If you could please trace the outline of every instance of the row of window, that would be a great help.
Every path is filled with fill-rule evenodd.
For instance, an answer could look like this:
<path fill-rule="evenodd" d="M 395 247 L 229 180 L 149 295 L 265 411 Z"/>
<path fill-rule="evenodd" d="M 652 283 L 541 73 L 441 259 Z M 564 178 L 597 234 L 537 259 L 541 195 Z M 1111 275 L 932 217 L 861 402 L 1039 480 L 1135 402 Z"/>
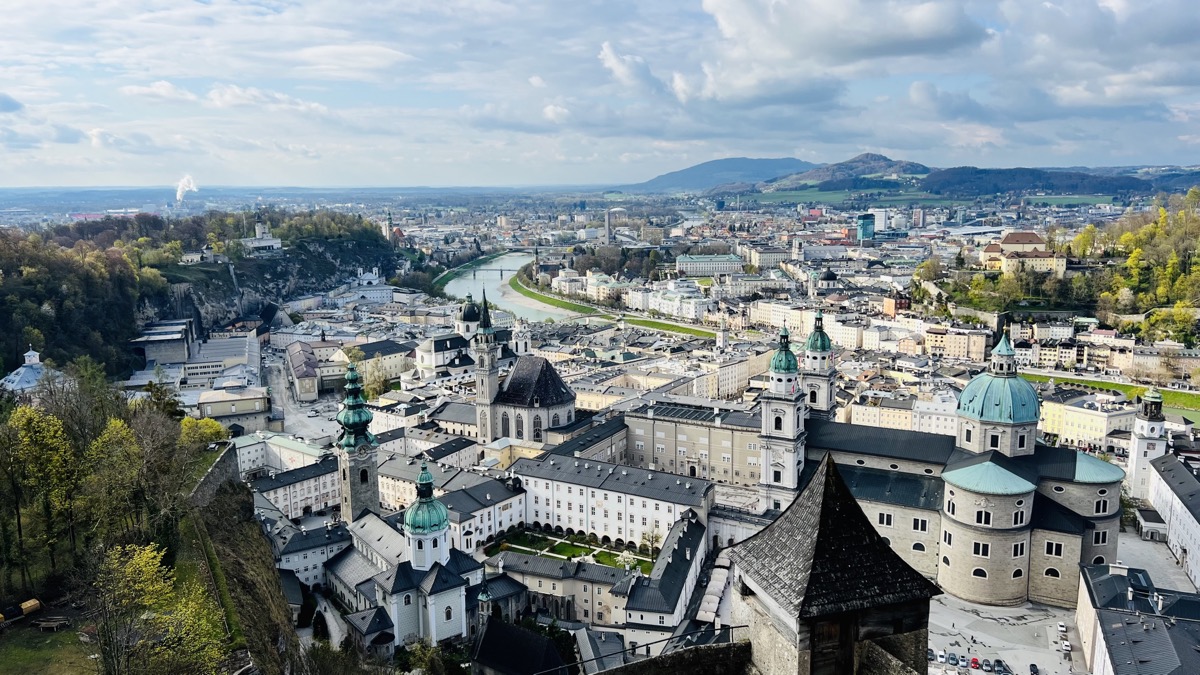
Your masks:
<path fill-rule="evenodd" d="M 1055 557 L 1063 557 L 1063 544 L 1059 542 L 1045 541 L 1045 555 Z M 973 555 L 986 558 L 990 556 L 990 543 L 973 541 Z M 1107 530 L 1093 531 L 1093 545 L 1106 545 L 1108 538 Z M 1026 552 L 1026 542 L 1017 542 L 1012 545 L 1012 558 L 1023 557 Z M 943 542 L 948 546 L 953 546 L 953 534 L 948 531 L 943 531 Z"/>
<path fill-rule="evenodd" d="M 989 435 L 988 442 L 989 449 L 999 449 L 1001 435 L 993 433 Z M 1017 446 L 1020 450 L 1026 448 L 1027 442 L 1027 434 L 1019 434 L 1017 437 L 1018 442 Z M 964 430 L 964 441 L 969 444 L 972 440 L 972 430 L 968 428 Z"/>

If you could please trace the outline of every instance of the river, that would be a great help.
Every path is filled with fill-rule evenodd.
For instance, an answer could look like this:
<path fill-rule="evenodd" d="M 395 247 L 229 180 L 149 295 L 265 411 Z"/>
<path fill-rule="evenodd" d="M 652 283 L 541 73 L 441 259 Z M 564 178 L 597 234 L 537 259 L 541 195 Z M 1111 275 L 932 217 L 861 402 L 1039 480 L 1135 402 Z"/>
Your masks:
<path fill-rule="evenodd" d="M 465 273 L 449 282 L 446 287 L 447 294 L 461 298 L 470 293 L 478 302 L 486 288 L 489 301 L 501 309 L 531 321 L 542 321 L 548 318 L 558 320 L 576 316 L 573 313 L 544 304 L 519 294 L 508 285 L 516 270 L 532 261 L 534 256 L 528 253 L 518 253 L 514 252 L 503 255 Z M 501 274 L 495 270 L 504 270 Z"/>

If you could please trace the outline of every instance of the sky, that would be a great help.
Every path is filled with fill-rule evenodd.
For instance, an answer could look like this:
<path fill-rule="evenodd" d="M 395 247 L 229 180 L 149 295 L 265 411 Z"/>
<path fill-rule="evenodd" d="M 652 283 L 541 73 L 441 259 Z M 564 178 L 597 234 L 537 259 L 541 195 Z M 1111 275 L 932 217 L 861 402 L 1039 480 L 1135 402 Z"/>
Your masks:
<path fill-rule="evenodd" d="M 203 185 L 376 186 L 623 184 L 721 157 L 789 157 L 832 163 L 868 151 L 939 167 L 1200 164 L 1200 15 L 1193 0 L 182 0 L 5 0 L 0 59 L 0 186 L 172 185 L 187 173 Z"/>

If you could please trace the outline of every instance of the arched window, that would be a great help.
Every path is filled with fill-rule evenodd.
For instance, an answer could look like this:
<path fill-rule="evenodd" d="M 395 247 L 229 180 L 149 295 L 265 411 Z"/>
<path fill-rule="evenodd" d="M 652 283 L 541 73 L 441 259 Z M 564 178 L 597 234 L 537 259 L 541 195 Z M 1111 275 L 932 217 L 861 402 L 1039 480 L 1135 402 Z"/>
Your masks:
<path fill-rule="evenodd" d="M 809 403 L 817 403 L 818 398 L 818 394 L 817 390 L 810 390 L 809 395 Z"/>
<path fill-rule="evenodd" d="M 542 419 L 540 415 L 535 415 L 533 418 L 532 440 L 539 443 L 542 439 Z"/>
<path fill-rule="evenodd" d="M 1059 578 L 1061 573 L 1055 568 L 1047 568 L 1044 573 L 1045 577 Z"/>
<path fill-rule="evenodd" d="M 452 609 L 449 605 L 445 609 L 445 620 L 449 622 L 452 618 Z"/>
<path fill-rule="evenodd" d="M 783 427 L 783 420 L 782 416 L 775 416 L 774 421 L 774 430 L 778 431 L 782 431 Z"/>
<path fill-rule="evenodd" d="M 943 555 L 942 560 L 942 564 L 948 567 L 950 566 L 950 561 L 948 557 Z"/>
<path fill-rule="evenodd" d="M 917 542 L 912 545 L 912 550 L 922 552 L 926 551 L 926 548 L 924 544 L 919 542 Z"/>
<path fill-rule="evenodd" d="M 1092 564 L 1097 565 L 1101 565 L 1105 563 L 1105 559 L 1104 556 L 1097 556 L 1093 559 Z"/>
<path fill-rule="evenodd" d="M 412 603 L 412 598 L 410 594 L 406 594 L 404 597 L 404 605 L 409 607 Z"/>
<path fill-rule="evenodd" d="M 509 416 L 507 412 L 503 412 L 501 419 L 501 435 L 504 437 L 510 437 L 510 425 Z"/>
<path fill-rule="evenodd" d="M 887 537 L 881 537 L 882 540 L 885 545 L 890 546 L 890 539 Z"/>
<path fill-rule="evenodd" d="M 368 482 L 368 472 L 365 468 L 360 470 L 360 483 L 365 484 Z"/>
<path fill-rule="evenodd" d="M 1012 578 L 1016 579 L 1018 578 L 1022 578 L 1023 576 L 1023 570 L 1021 569 L 1017 569 L 1013 571 Z"/>
<path fill-rule="evenodd" d="M 559 414 L 555 413 L 552 418 L 552 428 L 560 426 L 560 418 Z"/>
<path fill-rule="evenodd" d="M 524 439 L 524 426 L 523 417 L 520 413 L 515 416 L 515 423 L 516 427 L 515 432 L 515 437 L 518 439 Z"/>
<path fill-rule="evenodd" d="M 573 420 L 573 411 L 568 410 L 567 415 L 567 423 L 569 424 L 574 421 Z"/>
<path fill-rule="evenodd" d="M 418 539 L 416 542 L 416 548 L 419 550 L 423 550 L 423 540 Z"/>
<path fill-rule="evenodd" d="M 975 568 L 972 572 L 972 576 L 980 578 L 985 578 L 989 577 L 985 569 L 979 568 Z"/>
<path fill-rule="evenodd" d="M 438 538 L 437 540 L 436 538 L 432 540 L 432 548 L 437 550 L 438 546 Z"/>

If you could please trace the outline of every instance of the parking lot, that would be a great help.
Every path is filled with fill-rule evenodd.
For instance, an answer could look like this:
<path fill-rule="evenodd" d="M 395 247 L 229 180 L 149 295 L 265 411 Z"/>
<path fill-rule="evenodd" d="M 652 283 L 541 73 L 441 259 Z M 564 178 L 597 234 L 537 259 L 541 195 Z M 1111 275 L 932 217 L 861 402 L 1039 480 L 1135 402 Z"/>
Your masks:
<path fill-rule="evenodd" d="M 929 632 L 930 648 L 954 653 L 959 656 L 976 657 L 993 661 L 999 656 L 1017 675 L 1029 674 L 1029 664 L 1037 664 L 1040 674 L 1065 675 L 1086 672 L 1074 623 L 1074 611 L 1030 604 L 1008 608 L 974 605 L 946 595 L 933 598 L 930 609 Z M 1067 659 L 1059 647 L 1057 622 L 1064 622 L 1068 629 L 1066 636 L 1073 646 L 1072 659 Z M 929 668 L 930 675 L 959 672 L 958 668 L 946 664 L 932 663 Z"/>

